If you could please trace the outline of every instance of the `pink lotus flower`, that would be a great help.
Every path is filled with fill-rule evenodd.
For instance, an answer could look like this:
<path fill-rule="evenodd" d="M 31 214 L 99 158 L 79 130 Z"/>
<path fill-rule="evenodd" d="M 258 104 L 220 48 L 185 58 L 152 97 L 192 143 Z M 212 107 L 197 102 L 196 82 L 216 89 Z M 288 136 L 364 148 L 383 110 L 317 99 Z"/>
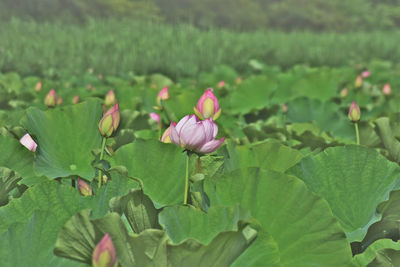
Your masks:
<path fill-rule="evenodd" d="M 45 105 L 48 107 L 54 107 L 56 104 L 56 93 L 54 89 L 51 89 L 47 95 L 46 96 L 45 101 Z"/>
<path fill-rule="evenodd" d="M 158 106 L 161 106 L 161 100 L 164 100 L 162 101 L 169 99 L 170 96 L 169 93 L 168 87 L 163 87 L 165 88 L 161 89 L 157 96 L 157 98 L 156 98 Z"/>
<path fill-rule="evenodd" d="M 107 111 L 103 116 L 99 123 L 99 130 L 102 136 L 106 137 L 110 137 L 117 129 L 119 125 L 120 119 L 119 105 L 117 103 Z"/>
<path fill-rule="evenodd" d="M 79 178 L 78 179 L 78 189 L 82 196 L 89 196 L 93 195 L 92 190 L 89 184 L 87 183 L 83 180 Z"/>
<path fill-rule="evenodd" d="M 221 109 L 219 105 L 218 99 L 215 96 L 212 91 L 212 89 L 207 89 L 204 93 L 200 98 L 197 104 L 197 109 L 195 106 L 194 108 L 194 112 L 199 118 L 203 120 L 206 119 L 211 118 L 214 120 L 218 119 L 218 118 L 221 114 Z"/>
<path fill-rule="evenodd" d="M 368 70 L 366 70 L 362 72 L 361 75 L 363 78 L 366 78 L 370 76 L 371 74 L 372 73 Z"/>
<path fill-rule="evenodd" d="M 29 134 L 25 134 L 19 141 L 20 143 L 28 149 L 33 152 L 35 152 L 37 148 L 37 144 L 36 143 Z"/>
<path fill-rule="evenodd" d="M 382 90 L 383 94 L 387 96 L 389 96 L 391 93 L 392 92 L 391 87 L 389 83 L 387 83 L 383 86 Z"/>
<path fill-rule="evenodd" d="M 223 81 L 221 81 L 217 84 L 218 88 L 221 88 L 225 86 L 225 81 L 221 80 Z"/>
<path fill-rule="evenodd" d="M 115 90 L 110 90 L 107 94 L 105 98 L 105 105 L 107 106 L 111 106 L 115 104 L 116 102 L 116 97 L 114 91 Z"/>
<path fill-rule="evenodd" d="M 357 102 L 353 101 L 349 109 L 348 118 L 353 122 L 358 122 L 360 119 L 360 111 L 359 106 L 355 103 Z"/>
<path fill-rule="evenodd" d="M 225 139 L 226 138 L 222 138 L 218 140 L 215 139 L 218 132 L 218 127 L 211 118 L 201 121 L 194 115 L 188 115 L 183 118 L 176 124 L 175 122 L 171 123 L 169 136 L 170 136 L 172 143 L 173 143 L 186 149 L 205 154 L 210 153 L 216 150 L 221 146 Z"/>
<path fill-rule="evenodd" d="M 36 92 L 40 92 L 42 88 L 42 83 L 39 81 L 38 81 L 35 86 L 35 90 Z"/>
<path fill-rule="evenodd" d="M 107 232 L 102 239 L 96 246 L 93 252 L 92 259 L 92 263 L 93 267 L 116 267 L 118 264 L 117 254 L 114 245 L 110 236 Z"/>
<path fill-rule="evenodd" d="M 161 138 L 161 141 L 164 143 L 170 143 L 172 142 L 170 136 L 170 127 L 168 127 L 164 132 Z"/>
<path fill-rule="evenodd" d="M 159 124 L 160 124 L 161 118 L 162 117 L 158 114 L 153 112 L 149 114 L 150 118 L 155 121 Z"/>

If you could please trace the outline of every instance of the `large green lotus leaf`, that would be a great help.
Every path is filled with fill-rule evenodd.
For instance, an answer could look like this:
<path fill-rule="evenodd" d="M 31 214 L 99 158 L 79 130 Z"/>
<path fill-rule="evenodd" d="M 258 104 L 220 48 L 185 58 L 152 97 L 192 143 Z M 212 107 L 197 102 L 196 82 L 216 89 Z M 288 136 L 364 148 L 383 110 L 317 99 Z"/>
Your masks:
<path fill-rule="evenodd" d="M 20 144 L 18 140 L 0 135 L 0 146 L 2 150 L 2 153 L 0 153 L 0 167 L 6 167 L 15 171 L 20 174 L 23 180 L 20 182 L 29 186 L 47 180 L 45 177 L 41 177 L 38 175 L 36 175 L 33 167 L 34 157 L 34 153 L 30 151 Z"/>
<path fill-rule="evenodd" d="M 233 230 L 237 230 L 239 221 L 250 221 L 250 215 L 248 211 L 241 210 L 239 206 L 233 207 L 223 207 L 225 206 L 211 207 L 206 213 L 191 206 L 172 206 L 170 207 L 165 207 L 159 215 L 159 221 L 173 242 L 177 244 L 188 238 L 193 238 L 204 244 L 208 244 L 218 233 Z"/>
<path fill-rule="evenodd" d="M 334 214 L 338 219 L 346 233 L 349 241 L 361 241 L 365 235 L 369 226 L 380 219 L 375 210 L 379 203 L 388 199 L 390 191 L 399 188 L 400 184 L 400 167 L 394 163 L 389 161 L 375 150 L 360 146 L 352 145 L 347 145 L 349 146 L 329 148 L 323 152 L 311 157 L 305 158 L 297 165 L 288 171 L 304 181 L 311 190 L 323 197 L 327 200 Z"/>
<path fill-rule="evenodd" d="M 327 131 L 331 132 L 334 136 L 347 138 L 354 141 L 355 136 L 354 132 L 354 128 L 348 119 L 344 114 L 339 112 L 341 108 L 336 104 L 332 102 L 322 102 L 316 99 L 311 99 L 304 97 L 301 98 L 298 98 L 291 101 L 287 104 L 288 106 L 287 117 L 288 121 L 293 123 L 300 122 L 315 122 L 323 131 Z"/>
<path fill-rule="evenodd" d="M 94 169 L 90 166 L 93 159 L 91 151 L 101 146 L 101 136 L 98 129 L 98 124 L 102 115 L 102 109 L 98 101 L 94 100 L 89 100 L 86 102 L 63 108 L 44 111 L 36 108 L 29 108 L 27 111 L 27 120 L 23 122 L 25 127 L 31 135 L 35 136 L 38 144 L 38 148 L 36 152 L 35 169 L 50 178 L 65 177 L 72 175 L 77 175 L 91 181 L 95 174 Z"/>
<path fill-rule="evenodd" d="M 307 267 L 312 266 L 349 266 L 351 259 L 351 253 L 350 246 L 341 228 L 332 214 L 327 202 L 309 191 L 304 183 L 295 177 L 286 175 L 282 173 L 256 168 L 248 168 L 228 173 L 221 177 L 206 180 L 204 185 L 205 191 L 210 199 L 211 206 L 220 205 L 235 205 L 239 203 L 242 207 L 248 209 L 258 223 L 258 230 L 269 234 L 259 235 L 257 239 L 238 259 L 234 266 L 281 266 Z"/>
<path fill-rule="evenodd" d="M 172 144 L 165 144 L 156 140 L 137 140 L 129 144 L 125 145 L 118 149 L 114 155 L 110 160 L 112 166 L 116 166 L 121 165 L 126 167 L 130 175 L 142 180 L 144 185 L 144 193 L 150 197 L 158 208 L 165 205 L 178 204 L 183 202 L 184 195 L 185 171 L 186 167 L 185 158 L 186 157 L 181 148 Z"/>
<path fill-rule="evenodd" d="M 171 96 L 170 99 L 166 100 L 163 104 L 168 115 L 169 120 L 178 122 L 181 119 L 186 115 L 193 113 L 193 109 L 197 104 L 197 102 L 200 97 L 202 93 L 201 91 L 189 90 L 183 91 L 181 88 L 180 91 L 182 93 L 172 95 L 172 92 L 170 92 Z"/>
<path fill-rule="evenodd" d="M 110 235 L 116 250 L 120 267 L 131 266 L 218 266 L 229 266 L 238 255 L 248 246 L 252 239 L 248 240 L 247 236 L 253 237 L 251 229 L 246 231 L 250 232 L 242 233 L 248 229 L 240 227 L 239 231 L 227 231 L 216 236 L 208 245 L 204 245 L 193 239 L 187 239 L 179 244 L 173 245 L 164 231 L 156 229 L 147 229 L 139 234 L 129 234 L 123 221 L 117 213 L 109 213 L 105 217 L 94 220 L 90 220 L 90 210 L 83 210 L 70 219 L 64 226 L 60 232 L 57 241 L 56 247 L 54 251 L 56 255 L 68 258 L 90 264 L 94 247 L 107 232 Z"/>
<path fill-rule="evenodd" d="M 59 214 L 51 212 L 38 210 L 33 212 L 33 215 L 27 223 L 17 223 L 12 225 L 7 232 L 0 235 L 0 256 L 1 266 L 8 267 L 22 267 L 31 266 L 54 267 L 63 267 L 88 266 L 70 260 L 57 257 L 52 252 L 56 237 L 60 228 L 59 221 L 53 218 Z"/>
<path fill-rule="evenodd" d="M 227 172 L 240 168 L 249 167 L 260 167 L 264 169 L 268 169 L 283 172 L 293 166 L 300 161 L 303 156 L 301 152 L 283 145 L 276 141 L 270 141 L 265 141 L 243 146 L 235 146 L 234 142 L 227 141 L 225 147 L 218 152 L 223 155 L 224 155 L 225 161 L 224 165 Z"/>
<path fill-rule="evenodd" d="M 381 239 L 376 241 L 372 244 L 361 254 L 355 255 L 354 260 L 353 258 L 354 263 L 358 266 L 363 267 L 368 265 L 369 267 L 376 266 L 399 266 L 393 263 L 400 264 L 400 242 L 395 242 L 390 239 Z M 392 263 L 389 265 L 380 265 L 385 257 L 388 262 Z"/>
<path fill-rule="evenodd" d="M 229 97 L 230 101 L 229 111 L 235 114 L 246 114 L 254 110 L 259 110 L 270 105 L 271 98 L 277 87 L 276 82 L 271 79 L 264 76 L 254 76 L 242 82 L 232 93 Z"/>

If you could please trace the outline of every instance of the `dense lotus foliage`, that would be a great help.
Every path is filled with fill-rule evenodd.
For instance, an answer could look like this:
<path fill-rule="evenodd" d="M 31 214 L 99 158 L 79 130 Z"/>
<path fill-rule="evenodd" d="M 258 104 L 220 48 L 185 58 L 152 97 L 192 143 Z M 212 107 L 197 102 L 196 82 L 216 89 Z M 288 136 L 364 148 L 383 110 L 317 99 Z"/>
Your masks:
<path fill-rule="evenodd" d="M 228 66 L 216 66 L 213 72 L 201 74 L 196 78 L 173 81 L 162 74 L 117 77 L 104 75 L 92 69 L 78 77 L 22 77 L 16 73 L 1 73 L 0 78 L 0 266 L 236 266 L 287 266 L 298 267 L 321 266 L 400 266 L 400 190 L 400 93 L 399 70 L 385 69 L 383 65 L 359 66 L 354 67 L 332 68 L 312 68 L 300 65 L 284 71 L 264 65 L 243 76 Z"/>

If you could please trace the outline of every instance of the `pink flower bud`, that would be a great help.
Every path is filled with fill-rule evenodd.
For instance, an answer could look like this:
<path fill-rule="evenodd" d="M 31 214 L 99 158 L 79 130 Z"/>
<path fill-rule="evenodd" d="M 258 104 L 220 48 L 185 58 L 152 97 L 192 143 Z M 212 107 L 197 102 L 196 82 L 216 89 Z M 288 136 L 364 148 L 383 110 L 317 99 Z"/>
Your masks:
<path fill-rule="evenodd" d="M 360 88 L 362 86 L 363 82 L 362 76 L 360 75 L 358 75 L 355 81 L 355 86 L 356 88 Z"/>
<path fill-rule="evenodd" d="M 212 91 L 212 89 L 207 89 L 204 93 L 200 98 L 197 104 L 197 108 L 195 107 L 194 106 L 194 111 L 197 116 L 201 119 L 203 120 L 208 118 L 212 118 L 214 120 L 218 119 L 222 111 L 219 105 L 218 99 L 215 96 Z"/>
<path fill-rule="evenodd" d="M 340 93 L 341 98 L 345 98 L 348 94 L 348 89 L 347 88 L 343 88 Z"/>
<path fill-rule="evenodd" d="M 111 106 L 115 104 L 116 102 L 116 97 L 114 91 L 115 90 L 110 90 L 107 94 L 105 98 L 105 105 L 107 106 Z"/>
<path fill-rule="evenodd" d="M 218 88 L 223 88 L 225 85 L 225 81 L 221 80 L 223 81 L 220 81 L 217 85 Z"/>
<path fill-rule="evenodd" d="M 89 184 L 87 183 L 83 180 L 79 178 L 78 179 L 78 189 L 82 196 L 92 196 L 93 194 L 92 190 Z"/>
<path fill-rule="evenodd" d="M 168 127 L 164 132 L 161 138 L 161 141 L 164 143 L 171 143 L 170 134 L 170 127 Z M 176 123 L 174 123 L 174 126 L 176 126 Z"/>
<path fill-rule="evenodd" d="M 282 104 L 282 111 L 283 113 L 287 113 L 288 109 L 288 108 L 287 104 Z"/>
<path fill-rule="evenodd" d="M 93 267 L 116 267 L 118 263 L 117 254 L 113 243 L 111 238 L 107 232 L 102 239 L 96 246 L 93 252 L 92 259 L 92 263 Z"/>
<path fill-rule="evenodd" d="M 64 100 L 60 97 L 58 98 L 57 99 L 57 104 L 58 106 L 62 105 L 63 101 Z"/>
<path fill-rule="evenodd" d="M 75 95 L 72 100 L 72 104 L 78 104 L 80 100 L 78 95 Z"/>
<path fill-rule="evenodd" d="M 94 70 L 93 68 L 89 68 L 88 71 L 90 74 L 93 74 Z"/>
<path fill-rule="evenodd" d="M 366 70 L 362 72 L 361 75 L 362 77 L 366 78 L 370 76 L 371 74 L 372 73 L 368 70 Z"/>
<path fill-rule="evenodd" d="M 26 134 L 18 141 L 29 150 L 33 152 L 35 152 L 37 148 L 37 144 L 36 143 L 29 134 Z"/>
<path fill-rule="evenodd" d="M 149 114 L 150 118 L 155 121 L 159 124 L 160 124 L 161 118 L 162 117 L 158 114 L 153 112 Z"/>
<path fill-rule="evenodd" d="M 56 104 L 56 93 L 54 89 L 51 89 L 47 95 L 46 96 L 45 101 L 45 105 L 48 107 L 54 107 Z"/>
<path fill-rule="evenodd" d="M 360 111 L 359 107 L 354 100 L 350 106 L 349 110 L 348 117 L 352 122 L 358 122 L 360 119 Z"/>
<path fill-rule="evenodd" d="M 243 80 L 242 77 L 237 77 L 235 81 L 235 82 L 237 85 L 241 84 Z"/>
<path fill-rule="evenodd" d="M 168 87 L 165 87 L 161 90 L 160 91 L 157 96 L 157 102 L 158 106 L 161 106 L 161 100 L 165 101 L 165 100 L 169 99 L 170 96 L 169 93 Z"/>
<path fill-rule="evenodd" d="M 391 91 L 392 93 L 391 87 L 389 83 L 387 83 L 383 86 L 382 90 L 383 94 L 387 96 L 391 95 Z"/>
<path fill-rule="evenodd" d="M 117 103 L 107 111 L 103 116 L 99 123 L 99 130 L 102 136 L 106 137 L 110 137 L 117 129 L 119 125 L 120 119 L 119 105 Z"/>
<path fill-rule="evenodd" d="M 211 118 L 201 121 L 194 115 L 188 115 L 183 118 L 177 123 L 171 123 L 169 133 L 170 138 L 173 143 L 186 149 L 205 154 L 213 152 L 221 146 L 225 139 L 226 138 L 218 139 L 220 140 L 215 139 L 217 135 L 218 131 L 218 127 L 215 123 Z"/>
<path fill-rule="evenodd" d="M 35 90 L 36 92 L 40 92 L 42 88 L 42 83 L 39 81 L 38 81 L 35 86 Z"/>
<path fill-rule="evenodd" d="M 98 79 L 102 79 L 103 77 L 103 75 L 101 74 L 99 74 L 97 75 Z"/>

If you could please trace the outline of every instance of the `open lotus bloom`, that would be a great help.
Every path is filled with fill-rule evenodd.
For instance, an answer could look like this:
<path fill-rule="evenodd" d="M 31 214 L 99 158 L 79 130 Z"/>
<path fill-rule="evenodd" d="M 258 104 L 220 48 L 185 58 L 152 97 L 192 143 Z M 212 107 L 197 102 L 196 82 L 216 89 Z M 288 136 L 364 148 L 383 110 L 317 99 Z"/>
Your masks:
<path fill-rule="evenodd" d="M 221 108 L 220 108 L 218 100 L 214 94 L 213 95 L 212 89 L 207 89 L 204 93 L 200 98 L 197 104 L 197 107 L 194 107 L 194 112 L 201 120 L 211 118 L 215 120 L 220 116 L 221 112 Z"/>
<path fill-rule="evenodd" d="M 37 145 L 36 143 L 29 134 L 25 134 L 19 141 L 21 144 L 31 151 L 34 152 L 36 151 Z"/>
<path fill-rule="evenodd" d="M 205 153 L 210 153 L 216 150 L 221 146 L 225 139 L 226 138 L 222 138 L 218 140 L 214 138 L 216 138 L 218 131 L 218 127 L 212 119 L 207 119 L 203 121 L 199 121 L 198 117 L 195 115 L 187 115 L 178 122 L 177 124 L 173 122 L 170 126 L 169 135 L 172 142 L 173 143 L 182 147 L 183 148 L 197 152 L 207 154 Z"/>
<path fill-rule="evenodd" d="M 115 267 L 118 265 L 117 254 L 114 245 L 110 236 L 107 232 L 102 239 L 96 246 L 93 252 L 92 259 L 92 266 L 97 267 Z"/>

